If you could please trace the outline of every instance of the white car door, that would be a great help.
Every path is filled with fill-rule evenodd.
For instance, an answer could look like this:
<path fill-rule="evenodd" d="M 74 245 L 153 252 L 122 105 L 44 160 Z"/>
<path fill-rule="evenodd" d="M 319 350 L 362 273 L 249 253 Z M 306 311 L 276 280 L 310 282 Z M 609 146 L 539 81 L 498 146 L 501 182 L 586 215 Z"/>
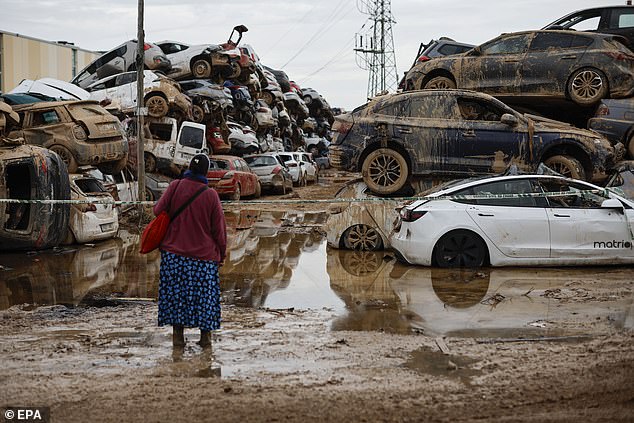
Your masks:
<path fill-rule="evenodd" d="M 551 240 L 551 258 L 579 258 L 634 257 L 634 249 L 632 249 L 632 228 L 631 223 L 632 212 L 623 208 L 601 207 L 607 199 L 602 195 L 586 192 L 592 188 L 573 182 L 568 182 L 557 179 L 541 181 L 546 192 L 566 192 L 560 196 L 548 196 L 550 206 L 547 211 L 549 217 Z M 611 201 L 621 201 L 615 199 Z"/>
<path fill-rule="evenodd" d="M 542 198 L 527 197 L 523 198 L 484 198 L 471 201 L 472 206 L 468 206 L 467 213 L 485 235 L 505 256 L 517 258 L 548 258 L 550 254 L 550 237 L 548 216 L 544 207 L 545 202 Z M 482 184 L 471 188 L 469 192 L 462 192 L 459 194 L 481 196 L 485 197 L 491 195 L 532 193 L 537 188 L 530 178 L 513 179 Z"/>

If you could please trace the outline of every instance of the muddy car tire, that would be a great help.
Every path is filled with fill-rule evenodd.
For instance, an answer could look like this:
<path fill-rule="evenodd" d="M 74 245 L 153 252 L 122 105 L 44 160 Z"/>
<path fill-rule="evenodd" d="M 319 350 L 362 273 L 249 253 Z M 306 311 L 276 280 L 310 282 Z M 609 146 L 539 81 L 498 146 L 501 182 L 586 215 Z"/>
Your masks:
<path fill-rule="evenodd" d="M 364 224 L 358 224 L 347 229 L 342 236 L 343 246 L 347 249 L 351 250 L 370 251 L 375 251 L 383 249 L 383 242 L 379 233 L 376 229 Z"/>
<path fill-rule="evenodd" d="M 145 172 L 150 173 L 154 172 L 156 169 L 156 159 L 152 154 L 148 153 L 144 153 Z"/>
<path fill-rule="evenodd" d="M 197 105 L 193 105 L 192 108 L 192 118 L 193 122 L 198 123 L 202 123 L 204 119 L 205 115 L 204 111 L 201 107 Z"/>
<path fill-rule="evenodd" d="M 566 177 L 582 180 L 586 180 L 585 170 L 579 161 L 571 156 L 561 155 L 557 155 L 548 158 L 544 162 L 545 165 L 556 172 Z"/>
<path fill-rule="evenodd" d="M 339 255 L 342 268 L 349 274 L 357 277 L 362 276 L 368 276 L 376 273 L 383 262 L 382 256 L 380 253 L 364 251 L 340 251 Z"/>
<path fill-rule="evenodd" d="M 312 98 L 308 95 L 303 97 L 303 100 L 306 105 L 310 104 L 312 102 Z"/>
<path fill-rule="evenodd" d="M 454 230 L 442 236 L 437 243 L 433 251 L 433 257 L 436 264 L 440 267 L 458 267 L 477 268 L 484 265 L 487 257 L 487 247 L 483 240 L 476 234 L 467 230 Z"/>
<path fill-rule="evenodd" d="M 238 78 L 242 72 L 242 69 L 238 62 L 234 62 L 230 64 L 231 72 L 229 76 L 230 79 Z"/>
<path fill-rule="evenodd" d="M 261 189 L 261 185 L 258 181 L 255 192 L 254 197 L 255 198 L 257 199 L 261 197 L 262 187 Z"/>
<path fill-rule="evenodd" d="M 634 160 L 634 134 L 632 135 L 631 135 L 628 142 L 627 151 L 628 158 L 631 160 Z"/>
<path fill-rule="evenodd" d="M 451 79 L 447 77 L 442 76 L 438 76 L 429 80 L 422 89 L 454 89 L 457 87 L 455 82 Z"/>
<path fill-rule="evenodd" d="M 403 188 L 407 182 L 409 174 L 409 167 L 406 159 L 398 151 L 388 148 L 379 148 L 368 155 L 365 159 L 362 166 L 362 173 L 363 179 L 367 186 L 374 192 L 378 194 L 392 194 Z"/>
<path fill-rule="evenodd" d="M 196 78 L 210 78 L 212 71 L 212 64 L 208 60 L 202 59 L 198 59 L 193 62 L 191 66 L 192 75 Z"/>
<path fill-rule="evenodd" d="M 59 145 L 53 145 L 48 149 L 59 155 L 62 160 L 66 165 L 69 173 L 76 173 L 78 169 L 78 164 L 75 158 L 71 152 L 66 147 Z"/>
<path fill-rule="evenodd" d="M 145 107 L 147 107 L 149 116 L 156 118 L 161 118 L 167 115 L 169 110 L 169 106 L 167 100 L 159 95 L 152 95 L 145 100 Z"/>
<path fill-rule="evenodd" d="M 156 201 L 156 199 L 153 192 L 148 188 L 146 186 L 145 191 L 145 201 Z"/>
<path fill-rule="evenodd" d="M 608 94 L 608 82 L 603 73 L 598 70 L 590 68 L 583 68 L 573 73 L 570 78 L 568 84 L 568 94 L 572 101 L 582 106 L 587 106 L 595 104 Z"/>

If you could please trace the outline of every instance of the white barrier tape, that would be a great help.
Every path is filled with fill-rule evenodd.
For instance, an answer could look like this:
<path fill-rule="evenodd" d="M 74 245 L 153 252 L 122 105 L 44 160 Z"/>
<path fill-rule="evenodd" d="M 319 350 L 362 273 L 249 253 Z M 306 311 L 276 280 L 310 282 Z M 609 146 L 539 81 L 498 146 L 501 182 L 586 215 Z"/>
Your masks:
<path fill-rule="evenodd" d="M 426 197 L 411 197 L 383 198 L 375 197 L 359 199 L 352 199 L 340 198 L 316 200 L 290 199 L 268 200 L 258 200 L 222 201 L 223 204 L 231 204 L 235 203 L 246 204 L 294 204 L 317 203 L 342 203 L 365 202 L 402 201 L 408 201 L 425 200 L 429 201 L 448 200 L 464 200 L 497 199 L 534 198 L 559 197 L 582 196 L 589 194 L 597 194 L 607 198 L 611 191 L 607 189 L 599 189 L 597 190 L 587 190 L 571 192 L 569 191 L 541 193 L 499 194 L 475 195 L 458 195 L 442 196 L 430 198 Z M 100 200 L 42 200 L 0 199 L 0 204 L 5 203 L 30 204 L 94 204 L 117 205 L 153 205 L 157 202 L 151 201 L 130 201 Z"/>

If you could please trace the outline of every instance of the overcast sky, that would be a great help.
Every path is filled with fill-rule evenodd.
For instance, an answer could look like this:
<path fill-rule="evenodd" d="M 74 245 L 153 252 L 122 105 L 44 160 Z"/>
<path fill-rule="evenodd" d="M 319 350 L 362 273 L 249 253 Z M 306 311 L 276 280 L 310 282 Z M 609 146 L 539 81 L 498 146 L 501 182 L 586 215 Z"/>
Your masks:
<path fill-rule="evenodd" d="M 368 17 L 359 11 L 356 0 L 211 0 L 145 0 L 145 32 L 147 41 L 174 40 L 191 44 L 224 43 L 234 25 L 243 24 L 249 28 L 242 41 L 253 46 L 265 64 L 274 68 L 281 68 L 301 86 L 312 87 L 321 93 L 331 105 L 350 109 L 365 102 L 368 73 L 357 66 L 353 50 L 355 33 L 359 32 Z M 624 4 L 626 0 L 495 0 L 471 1 L 425 0 L 392 0 L 392 13 L 396 23 L 392 26 L 399 76 L 409 68 L 420 43 L 445 36 L 464 42 L 479 44 L 502 33 L 540 28 L 569 12 L 589 7 Z M 0 0 L 0 29 L 6 31 L 54 41 L 65 40 L 87 50 L 108 50 L 129 39 L 137 37 L 137 0 Z"/>

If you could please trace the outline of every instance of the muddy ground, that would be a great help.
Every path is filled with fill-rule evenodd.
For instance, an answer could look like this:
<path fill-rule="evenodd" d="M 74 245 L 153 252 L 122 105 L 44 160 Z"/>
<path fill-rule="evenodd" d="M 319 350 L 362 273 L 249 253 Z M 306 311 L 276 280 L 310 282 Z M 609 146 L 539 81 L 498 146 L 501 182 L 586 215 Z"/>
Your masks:
<path fill-rule="evenodd" d="M 135 231 L 123 232 L 121 239 L 86 247 L 34 254 L 0 255 L 0 406 L 49 406 L 53 422 L 284 421 L 532 421 L 634 421 L 634 284 L 632 268 L 544 269 L 484 269 L 480 271 L 453 271 L 403 266 L 389 253 L 353 253 L 327 248 L 320 230 L 328 203 L 306 203 L 287 205 L 227 205 L 230 242 L 229 260 L 222 272 L 223 298 L 223 327 L 215 336 L 211 352 L 196 346 L 196 330 L 186 331 L 187 345 L 181 352 L 171 347 L 171 329 L 156 327 L 157 256 L 137 256 Z M 331 173 L 315 185 L 295 190 L 299 199 L 330 198 L 350 176 Z"/>

